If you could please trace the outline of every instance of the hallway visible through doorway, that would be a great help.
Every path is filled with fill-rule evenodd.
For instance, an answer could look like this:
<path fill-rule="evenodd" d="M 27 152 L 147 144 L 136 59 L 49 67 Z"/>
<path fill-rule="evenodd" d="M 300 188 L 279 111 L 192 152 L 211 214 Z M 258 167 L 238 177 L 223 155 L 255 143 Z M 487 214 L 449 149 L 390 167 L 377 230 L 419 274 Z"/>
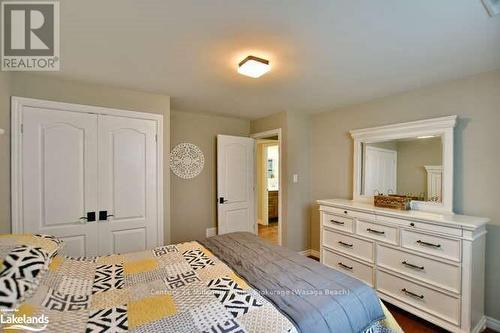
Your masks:
<path fill-rule="evenodd" d="M 256 141 L 256 181 L 257 203 L 257 214 L 258 236 L 278 245 L 280 244 L 280 206 L 280 155 L 280 144 L 278 135 L 273 134 L 267 137 L 259 137 Z"/>

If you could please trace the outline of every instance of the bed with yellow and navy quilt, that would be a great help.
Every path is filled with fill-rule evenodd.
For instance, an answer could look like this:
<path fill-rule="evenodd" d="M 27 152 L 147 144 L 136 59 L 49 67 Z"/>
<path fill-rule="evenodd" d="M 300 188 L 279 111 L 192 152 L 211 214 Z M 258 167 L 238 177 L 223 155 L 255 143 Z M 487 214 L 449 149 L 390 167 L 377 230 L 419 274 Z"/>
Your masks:
<path fill-rule="evenodd" d="M 60 255 L 62 244 L 56 237 L 43 235 L 7 235 L 0 235 L 0 302 L 1 330 L 5 332 L 37 331 L 48 332 L 261 332 L 269 333 L 288 332 L 300 332 L 300 328 L 290 315 L 284 312 L 266 295 L 255 288 L 200 242 L 189 242 L 158 247 L 147 251 L 98 257 L 85 257 L 77 258 Z M 382 306 L 385 318 L 381 318 L 370 325 L 366 332 L 401 332 L 400 328 L 388 311 Z M 340 332 L 332 326 L 332 332 Z"/>

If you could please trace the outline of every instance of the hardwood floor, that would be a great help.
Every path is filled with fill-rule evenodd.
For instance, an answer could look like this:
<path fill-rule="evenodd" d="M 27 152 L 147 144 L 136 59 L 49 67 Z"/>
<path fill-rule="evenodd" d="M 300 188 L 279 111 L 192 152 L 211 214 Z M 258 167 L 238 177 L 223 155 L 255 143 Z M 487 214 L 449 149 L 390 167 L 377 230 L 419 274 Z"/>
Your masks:
<path fill-rule="evenodd" d="M 267 225 L 263 225 L 259 224 L 258 227 L 258 233 L 259 237 L 267 240 L 277 245 L 278 245 L 278 223 L 271 223 Z"/>
<path fill-rule="evenodd" d="M 386 302 L 384 303 L 388 309 L 392 314 L 405 333 L 445 333 L 449 331 L 443 329 L 413 315 L 405 311 Z M 496 332 L 490 329 L 486 329 L 483 333 L 494 333 Z"/>
<path fill-rule="evenodd" d="M 392 314 L 405 333 L 444 333 L 449 332 L 435 325 L 413 315 L 401 309 L 386 302 L 384 302 L 387 308 Z M 496 331 L 487 328 L 483 333 L 496 333 Z M 313 259 L 318 260 L 318 259 L 309 255 L 309 258 Z"/>

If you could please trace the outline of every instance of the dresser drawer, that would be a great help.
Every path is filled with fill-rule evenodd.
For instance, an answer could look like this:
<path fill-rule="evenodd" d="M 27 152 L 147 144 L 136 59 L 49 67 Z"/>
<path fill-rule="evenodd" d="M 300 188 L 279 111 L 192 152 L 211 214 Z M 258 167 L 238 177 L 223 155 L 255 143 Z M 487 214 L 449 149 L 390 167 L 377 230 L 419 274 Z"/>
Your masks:
<path fill-rule="evenodd" d="M 345 256 L 336 253 L 326 249 L 323 249 L 322 257 L 323 256 L 322 263 L 330 267 L 343 272 L 358 279 L 363 281 L 373 287 L 373 268 L 370 266 L 351 259 Z"/>
<path fill-rule="evenodd" d="M 372 242 L 346 235 L 324 228 L 323 233 L 323 245 L 334 249 L 337 251 L 348 254 L 367 261 L 372 262 L 374 258 L 373 251 L 373 244 Z"/>
<path fill-rule="evenodd" d="M 442 319 L 459 326 L 460 322 L 460 299 L 448 295 L 423 286 L 395 276 L 381 271 L 377 271 L 377 290 L 382 293 L 386 294 L 393 297 Z"/>
<path fill-rule="evenodd" d="M 375 220 L 376 218 L 375 214 L 360 212 L 346 209 L 336 208 L 331 208 L 332 213 L 342 216 L 353 218 L 359 218 L 371 220 Z"/>
<path fill-rule="evenodd" d="M 460 293 L 461 275 L 461 270 L 460 266 L 452 265 L 395 249 L 377 243 L 377 265 L 393 270 L 410 277 L 422 280 L 425 283 L 430 283 L 442 288 L 447 289 L 453 292 Z"/>
<path fill-rule="evenodd" d="M 427 231 L 439 233 L 458 237 L 462 236 L 462 229 L 459 227 L 455 227 L 455 228 L 439 225 L 421 222 L 412 221 L 403 219 L 396 218 L 383 216 L 377 216 L 377 221 L 385 222 L 394 223 L 398 224 L 402 226 L 412 228 L 416 230 Z"/>
<path fill-rule="evenodd" d="M 460 248 L 461 245 L 460 240 L 425 234 L 407 230 L 402 230 L 402 246 L 406 248 L 452 260 L 457 261 L 461 261 Z"/>
<path fill-rule="evenodd" d="M 323 213 L 323 225 L 326 226 L 339 230 L 340 230 L 351 233 L 353 232 L 353 226 L 354 222 L 352 219 L 341 216 L 329 214 L 327 213 Z"/>
<path fill-rule="evenodd" d="M 386 242 L 397 245 L 398 243 L 398 229 L 395 227 L 377 224 L 360 220 L 357 220 L 356 233 L 363 236 L 377 240 Z"/>

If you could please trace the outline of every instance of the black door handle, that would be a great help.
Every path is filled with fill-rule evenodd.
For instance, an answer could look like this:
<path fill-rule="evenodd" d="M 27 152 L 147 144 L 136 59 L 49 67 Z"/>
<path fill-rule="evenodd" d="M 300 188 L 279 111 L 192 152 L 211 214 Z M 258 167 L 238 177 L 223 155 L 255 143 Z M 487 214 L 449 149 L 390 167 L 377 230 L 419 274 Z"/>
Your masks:
<path fill-rule="evenodd" d="M 96 221 L 96 213 L 94 212 L 87 212 L 87 216 L 85 218 L 85 216 L 78 218 L 81 220 L 86 220 L 88 222 L 92 222 Z"/>
<path fill-rule="evenodd" d="M 109 217 L 115 216 L 111 214 L 110 213 L 109 215 L 107 211 L 100 211 L 99 214 L 99 221 L 107 221 Z"/>
<path fill-rule="evenodd" d="M 219 204 L 223 204 L 228 202 L 229 201 L 223 198 L 225 197 L 220 197 L 219 200 Z"/>

